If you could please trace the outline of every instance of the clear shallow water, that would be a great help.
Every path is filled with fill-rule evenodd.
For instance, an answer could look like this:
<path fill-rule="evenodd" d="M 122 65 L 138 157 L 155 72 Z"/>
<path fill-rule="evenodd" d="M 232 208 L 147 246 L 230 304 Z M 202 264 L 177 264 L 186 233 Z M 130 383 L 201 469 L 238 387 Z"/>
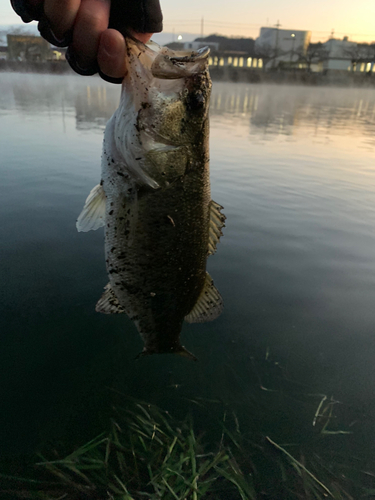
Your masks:
<path fill-rule="evenodd" d="M 110 387 L 126 395 L 153 402 L 182 416 L 191 410 L 208 433 L 214 433 L 224 407 L 236 412 L 243 427 L 293 442 L 310 439 L 312 421 L 322 394 L 340 401 L 340 426 L 354 433 L 342 443 L 326 440 L 324 447 L 372 456 L 375 372 L 375 94 L 374 90 L 267 86 L 214 83 L 211 111 L 211 174 L 213 199 L 224 206 L 228 222 L 216 255 L 209 259 L 208 268 L 225 301 L 225 311 L 217 322 L 183 326 L 183 344 L 199 358 L 198 364 L 170 356 L 154 356 L 137 362 L 133 359 L 143 346 L 134 325 L 125 317 L 111 317 L 95 314 L 95 304 L 106 282 L 102 232 L 76 233 L 75 220 L 89 191 L 99 181 L 102 130 L 118 103 L 120 89 L 95 78 L 0 74 L 0 165 L 1 172 L 0 221 L 1 268 L 0 363 L 1 439 L 3 456 L 33 451 L 41 440 L 67 440 L 80 444 L 102 430 L 116 398 Z M 200 397 L 223 402 L 207 411 L 199 410 Z M 313 394 L 307 407 L 301 410 L 301 398 Z M 288 393 L 284 381 L 293 383 L 293 394 Z"/>

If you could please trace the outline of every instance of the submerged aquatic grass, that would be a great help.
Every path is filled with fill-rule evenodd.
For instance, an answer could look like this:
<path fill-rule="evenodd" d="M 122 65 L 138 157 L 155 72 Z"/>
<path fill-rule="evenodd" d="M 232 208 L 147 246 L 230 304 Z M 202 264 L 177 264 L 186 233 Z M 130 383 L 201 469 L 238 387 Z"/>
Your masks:
<path fill-rule="evenodd" d="M 179 398 L 188 405 L 182 405 L 178 418 L 152 404 L 141 402 L 112 389 L 112 408 L 107 430 L 69 454 L 66 447 L 44 446 L 45 451 L 29 469 L 7 468 L 15 476 L 29 477 L 30 479 L 0 475 L 6 487 L 0 488 L 6 499 L 23 498 L 45 500 L 86 500 L 107 499 L 138 500 L 145 499 L 186 500 L 210 499 L 221 500 L 316 500 L 324 499 L 353 500 L 374 498 L 375 485 L 374 462 L 364 451 L 353 447 L 353 440 L 359 431 L 360 422 L 348 407 L 331 396 L 312 392 L 311 388 L 289 379 L 283 367 L 267 355 L 265 362 L 250 359 L 248 376 L 253 375 L 254 383 L 252 393 L 235 391 L 242 381 L 230 378 L 231 368 L 223 372 L 223 384 L 226 378 L 232 383 L 233 395 L 231 401 L 222 401 L 219 395 L 211 399 L 184 393 Z M 169 407 L 178 415 L 178 398 L 175 393 Z M 366 432 L 364 419 L 362 432 Z"/>
<path fill-rule="evenodd" d="M 62 459 L 50 460 L 44 457 L 35 466 L 35 473 L 44 478 L 40 481 L 24 480 L 24 485 L 13 491 L 23 498 L 34 498 L 46 500 L 71 499 L 145 499 L 175 499 L 224 498 L 255 499 L 256 495 L 250 479 L 244 477 L 229 447 L 222 446 L 216 451 L 206 451 L 202 438 L 195 435 L 194 429 L 190 417 L 183 422 L 175 422 L 167 412 L 161 411 L 153 406 L 137 402 L 132 409 L 117 410 L 116 419 L 112 420 L 108 434 L 102 434 Z"/>
<path fill-rule="evenodd" d="M 103 499 L 122 500 L 161 499 L 165 500 L 204 499 L 230 500 L 283 499 L 323 499 L 350 500 L 355 498 L 347 488 L 348 484 L 343 474 L 340 478 L 332 466 L 321 461 L 312 446 L 310 456 L 300 447 L 293 444 L 280 444 L 268 436 L 250 435 L 241 431 L 241 423 L 234 411 L 224 413 L 221 425 L 221 438 L 216 447 L 206 442 L 204 433 L 197 435 L 191 416 L 179 422 L 167 412 L 145 403 L 133 402 L 125 407 L 116 409 L 108 430 L 64 457 L 53 459 L 44 456 L 34 465 L 31 473 L 33 480 L 1 476 L 10 485 L 1 492 L 12 497 L 45 500 L 90 500 Z M 331 400 L 322 398 L 314 417 L 314 426 L 321 418 L 325 419 L 320 434 L 326 436 L 328 423 L 333 417 Z M 361 498 L 371 498 L 371 490 L 362 488 Z M 52 449 L 48 453 L 57 456 L 58 452 Z"/>

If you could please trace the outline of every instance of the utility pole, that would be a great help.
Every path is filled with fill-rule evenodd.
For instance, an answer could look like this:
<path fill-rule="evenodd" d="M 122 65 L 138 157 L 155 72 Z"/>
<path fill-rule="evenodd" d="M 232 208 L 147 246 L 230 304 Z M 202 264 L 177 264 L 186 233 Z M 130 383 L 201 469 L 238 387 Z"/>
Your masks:
<path fill-rule="evenodd" d="M 279 36 L 279 29 L 281 26 L 278 19 L 276 26 L 275 24 L 276 29 L 275 46 L 275 51 L 273 63 L 273 67 L 275 67 L 277 57 L 278 57 Z"/>

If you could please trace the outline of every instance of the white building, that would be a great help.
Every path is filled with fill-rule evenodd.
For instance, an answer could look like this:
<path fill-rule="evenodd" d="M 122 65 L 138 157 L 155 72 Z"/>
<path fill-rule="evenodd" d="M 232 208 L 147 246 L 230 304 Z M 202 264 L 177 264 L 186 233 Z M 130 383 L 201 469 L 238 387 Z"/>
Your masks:
<path fill-rule="evenodd" d="M 255 46 L 258 51 L 259 56 L 263 58 L 266 69 L 277 67 L 282 63 L 287 63 L 296 62 L 306 50 L 310 42 L 311 36 L 311 31 L 291 30 L 287 30 L 275 28 L 262 27 L 260 30 L 260 35 L 255 41 Z"/>
<path fill-rule="evenodd" d="M 326 58 L 323 62 L 323 69 L 326 70 L 342 71 L 346 71 L 351 68 L 351 62 L 352 58 L 351 53 L 357 49 L 357 43 L 348 41 L 348 37 L 344 37 L 342 40 L 334 39 L 333 38 L 324 43 L 323 46 L 326 52 Z"/>
<path fill-rule="evenodd" d="M 374 54 L 369 52 L 365 46 L 358 45 L 356 42 L 350 42 L 346 36 L 342 40 L 336 39 L 331 39 L 323 44 L 327 54 L 325 59 L 323 62 L 323 69 L 327 71 L 345 71 L 368 72 L 374 70 Z"/>

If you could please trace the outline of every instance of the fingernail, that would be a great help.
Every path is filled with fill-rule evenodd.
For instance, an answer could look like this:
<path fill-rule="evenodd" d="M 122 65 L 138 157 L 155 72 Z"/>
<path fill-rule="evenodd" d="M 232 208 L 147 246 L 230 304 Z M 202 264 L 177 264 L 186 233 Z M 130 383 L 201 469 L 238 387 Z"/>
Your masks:
<path fill-rule="evenodd" d="M 11 0 L 11 4 L 15 12 L 22 18 L 23 22 L 28 23 L 34 20 L 39 21 L 43 14 L 43 4 L 36 6 L 32 6 L 28 4 L 25 0 Z"/>
<path fill-rule="evenodd" d="M 81 66 L 77 61 L 76 56 L 73 49 L 69 46 L 66 52 L 66 59 L 73 70 L 77 73 L 83 76 L 91 76 L 98 72 L 99 68 L 96 60 L 88 66 L 84 67 Z"/>
<path fill-rule="evenodd" d="M 107 82 L 114 84 L 121 84 L 123 80 L 123 77 L 117 78 L 111 77 L 105 74 L 99 69 L 99 71 L 98 71 L 101 78 Z"/>
<path fill-rule="evenodd" d="M 54 34 L 51 28 L 49 21 L 44 14 L 38 24 L 38 29 L 42 37 L 46 39 L 50 43 L 55 46 L 60 47 L 65 47 L 69 45 L 72 41 L 72 37 L 73 31 L 69 30 L 60 40 Z"/>

